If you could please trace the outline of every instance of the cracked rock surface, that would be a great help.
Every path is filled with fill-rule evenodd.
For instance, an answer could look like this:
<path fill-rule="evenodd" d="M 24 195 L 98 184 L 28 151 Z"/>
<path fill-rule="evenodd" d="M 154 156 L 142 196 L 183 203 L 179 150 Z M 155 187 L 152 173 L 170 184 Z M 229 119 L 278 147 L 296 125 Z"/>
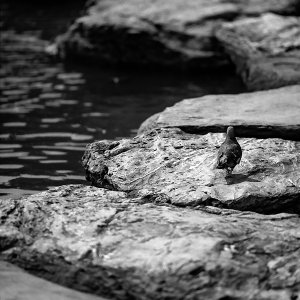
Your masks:
<path fill-rule="evenodd" d="M 139 134 L 153 128 L 172 127 L 177 127 L 187 132 L 193 133 L 204 134 L 211 132 L 225 132 L 228 126 L 235 126 L 238 136 L 262 138 L 268 138 L 272 137 L 289 139 L 294 140 L 300 140 L 300 85 L 297 85 L 265 91 L 239 94 L 237 95 L 209 95 L 197 98 L 184 100 L 177 103 L 174 106 L 166 108 L 163 112 L 153 115 L 142 124 L 139 130 Z"/>
<path fill-rule="evenodd" d="M 299 0 L 270 0 L 266 1 L 248 0 L 188 0 L 183 2 L 179 0 L 157 0 L 153 1 L 143 0 L 103 0 L 95 1 L 83 17 L 77 19 L 66 33 L 58 39 L 58 45 L 63 56 L 79 56 L 113 64 L 157 65 L 189 68 L 206 67 L 210 68 L 228 65 L 228 61 L 216 40 L 214 34 L 216 27 L 225 22 L 248 16 L 256 16 L 269 11 L 281 14 L 288 14 L 295 15 L 299 6 Z"/>
<path fill-rule="evenodd" d="M 212 205 L 219 207 L 268 213 L 282 210 L 291 205 L 294 211 L 299 211 L 300 187 L 300 142 L 277 139 L 262 139 L 248 138 L 238 139 L 243 151 L 243 156 L 240 164 L 234 170 L 232 177 L 225 177 L 225 171 L 215 168 L 217 149 L 224 140 L 224 134 L 214 133 L 203 135 L 188 134 L 176 128 L 169 129 L 155 129 L 131 139 L 124 139 L 118 142 L 102 141 L 93 143 L 88 146 L 83 158 L 83 165 L 86 171 L 86 177 L 93 185 L 131 193 L 145 198 L 174 204 L 180 206 Z M 104 176 L 102 171 L 104 166 L 108 168 L 108 174 Z"/>
<path fill-rule="evenodd" d="M 261 90 L 275 88 L 292 84 L 300 84 L 300 17 L 285 17 L 269 13 L 258 17 L 252 18 L 248 18 L 223 25 L 216 33 L 218 39 L 223 45 L 226 51 L 236 66 L 237 71 L 241 76 L 247 87 L 251 90 Z"/>
<path fill-rule="evenodd" d="M 0 200 L 0 244 L 1 258 L 17 264 L 35 274 L 72 288 L 118 299 L 227 299 L 284 300 L 297 299 L 300 295 L 300 245 L 299 216 L 285 213 L 274 215 L 262 215 L 251 212 L 243 212 L 209 207 L 196 209 L 178 208 L 171 205 L 149 203 L 146 198 L 136 197 L 125 193 L 80 185 L 70 185 L 56 188 L 18 200 Z"/>

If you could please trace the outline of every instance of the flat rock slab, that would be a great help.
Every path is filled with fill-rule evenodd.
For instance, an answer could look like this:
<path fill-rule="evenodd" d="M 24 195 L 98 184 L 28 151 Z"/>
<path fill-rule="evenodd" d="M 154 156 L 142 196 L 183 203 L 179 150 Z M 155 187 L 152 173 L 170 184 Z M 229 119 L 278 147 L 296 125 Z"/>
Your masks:
<path fill-rule="evenodd" d="M 239 1 L 229 0 L 188 0 L 183 3 L 179 0 L 157 0 L 153 1 L 141 0 L 103 0 L 95 1 L 84 16 L 76 20 L 67 33 L 58 39 L 58 44 L 61 54 L 66 57 L 79 56 L 113 64 L 148 65 L 172 66 L 181 68 L 216 67 L 228 64 L 228 60 L 215 39 L 214 32 L 215 28 L 225 22 L 251 15 L 258 15 L 269 11 L 286 14 L 296 14 L 298 0 L 269 0 L 262 3 L 256 0 L 243 0 Z"/>
<path fill-rule="evenodd" d="M 70 287 L 118 299 L 191 299 L 284 300 L 297 299 L 300 295 L 299 259 L 300 253 L 300 218 L 296 215 L 282 214 L 265 216 L 254 213 L 224 210 L 211 207 L 206 210 L 194 210 L 165 205 L 156 205 L 138 197 L 130 198 L 125 193 L 78 185 L 71 185 L 57 188 L 19 200 L 0 200 L 0 244 L 1 258 L 19 265 L 36 274 Z"/>
<path fill-rule="evenodd" d="M 130 192 L 149 199 L 167 202 L 180 206 L 188 206 L 207 205 L 268 213 L 269 212 L 280 211 L 289 205 L 299 207 L 300 193 L 300 142 L 277 139 L 258 139 L 250 138 L 238 139 L 244 153 L 241 162 L 235 169 L 232 178 L 225 178 L 225 170 L 215 170 L 217 149 L 224 140 L 224 135 L 219 133 L 203 135 L 187 134 L 178 129 L 157 129 L 131 139 L 124 139 L 118 142 L 102 141 L 93 143 L 88 146 L 83 158 L 83 165 L 86 171 L 86 178 L 95 186 Z"/>
<path fill-rule="evenodd" d="M 149 129 L 167 127 L 177 127 L 187 132 L 194 133 L 205 134 L 209 132 L 226 132 L 226 128 L 231 125 L 236 127 L 237 136 L 250 137 L 267 138 L 272 137 L 296 140 L 300 140 L 300 85 L 296 85 L 267 91 L 247 93 L 235 95 L 210 95 L 198 98 L 183 100 L 146 120 L 139 129 L 139 133 L 145 132 Z"/>
<path fill-rule="evenodd" d="M 275 88 L 288 85 L 300 83 L 300 17 L 284 17 L 269 13 L 255 18 L 250 18 L 236 21 L 230 24 L 225 24 L 217 31 L 216 35 L 235 64 L 238 72 L 241 76 L 247 87 L 251 90 L 259 90 Z"/>
<path fill-rule="evenodd" d="M 3 300 L 104 300 L 106 299 L 89 294 L 83 293 L 63 287 L 40 278 L 33 276 L 30 274 L 12 264 L 2 261 L 0 261 L 0 299 Z"/>

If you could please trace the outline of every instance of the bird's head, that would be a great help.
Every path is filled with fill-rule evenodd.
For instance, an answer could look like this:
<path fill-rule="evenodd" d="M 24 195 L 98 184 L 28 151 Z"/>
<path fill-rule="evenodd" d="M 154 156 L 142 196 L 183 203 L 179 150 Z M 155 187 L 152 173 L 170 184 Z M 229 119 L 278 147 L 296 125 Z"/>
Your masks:
<path fill-rule="evenodd" d="M 227 128 L 227 136 L 230 138 L 235 138 L 234 127 L 230 126 Z"/>

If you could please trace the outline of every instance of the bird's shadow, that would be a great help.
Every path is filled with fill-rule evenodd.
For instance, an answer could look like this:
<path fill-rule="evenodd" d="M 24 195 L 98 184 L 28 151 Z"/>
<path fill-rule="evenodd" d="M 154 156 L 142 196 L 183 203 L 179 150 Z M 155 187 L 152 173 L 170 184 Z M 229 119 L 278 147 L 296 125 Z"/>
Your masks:
<path fill-rule="evenodd" d="M 241 174 L 231 174 L 231 176 L 226 176 L 225 179 L 228 185 L 241 183 L 244 182 L 260 182 L 259 180 L 250 178 L 248 177 L 252 174 L 247 175 Z"/>

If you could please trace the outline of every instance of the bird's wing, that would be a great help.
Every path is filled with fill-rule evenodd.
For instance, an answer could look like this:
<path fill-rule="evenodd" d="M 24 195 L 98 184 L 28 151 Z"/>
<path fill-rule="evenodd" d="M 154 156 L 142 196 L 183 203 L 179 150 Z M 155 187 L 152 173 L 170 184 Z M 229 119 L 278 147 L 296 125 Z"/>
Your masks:
<path fill-rule="evenodd" d="M 218 163 L 220 160 L 220 159 L 224 154 L 224 144 L 223 142 L 219 148 L 217 156 Z"/>
<path fill-rule="evenodd" d="M 233 148 L 233 155 L 235 156 L 236 160 L 236 164 L 239 164 L 241 160 L 242 155 L 242 151 L 240 146 L 239 144 L 235 144 Z"/>
<path fill-rule="evenodd" d="M 226 165 L 228 158 L 226 153 L 227 153 L 226 149 L 226 145 L 224 142 L 220 147 L 218 152 L 217 159 L 217 167 L 224 167 Z"/>

